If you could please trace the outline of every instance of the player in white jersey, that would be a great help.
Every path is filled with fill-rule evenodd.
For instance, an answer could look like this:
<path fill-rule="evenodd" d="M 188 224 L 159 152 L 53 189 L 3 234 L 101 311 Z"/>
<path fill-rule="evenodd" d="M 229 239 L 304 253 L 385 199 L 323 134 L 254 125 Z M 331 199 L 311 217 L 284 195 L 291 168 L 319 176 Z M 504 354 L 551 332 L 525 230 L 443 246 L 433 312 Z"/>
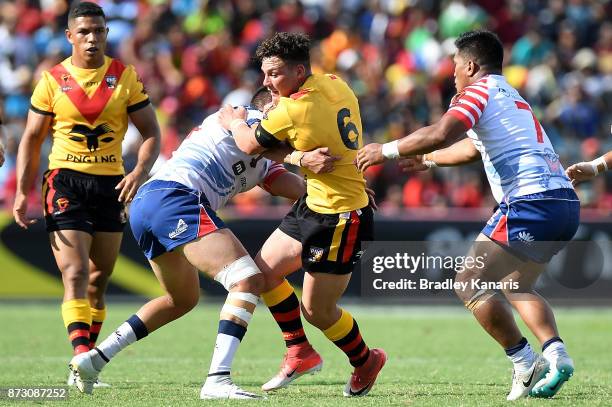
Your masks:
<path fill-rule="evenodd" d="M 572 238 L 579 224 L 580 205 L 577 197 L 544 130 L 523 98 L 502 77 L 503 47 L 495 34 L 487 31 L 473 31 L 462 34 L 456 41 L 455 80 L 457 92 L 448 111 L 437 123 L 420 129 L 402 139 L 382 145 L 370 144 L 359 151 L 356 164 L 362 170 L 388 159 L 413 156 L 403 164 L 408 170 L 424 170 L 432 167 L 458 165 L 482 159 L 489 182 L 499 206 L 472 247 L 470 256 L 486 256 L 485 268 L 475 267 L 457 275 L 456 282 L 467 282 L 468 289 L 456 292 L 482 326 L 505 350 L 514 367 L 513 384 L 507 400 L 515 400 L 529 394 L 538 397 L 552 397 L 574 372 L 573 364 L 559 335 L 551 307 L 532 289 L 545 264 Z M 518 328 L 506 300 L 513 306 L 542 345 L 543 357 L 534 352 Z M 504 296 L 496 295 L 496 291 L 484 290 L 473 284 L 477 280 L 498 283 Z M 450 147 L 438 149 L 454 141 Z M 468 137 L 460 139 L 466 131 Z"/>
<path fill-rule="evenodd" d="M 305 184 L 302 178 L 285 170 L 283 166 L 260 156 L 248 156 L 238 149 L 231 134 L 223 129 L 217 121 L 216 115 L 212 115 L 193 131 L 158 173 L 138 190 L 130 209 L 130 224 L 136 239 L 167 295 L 151 300 L 90 352 L 79 354 L 72 359 L 70 366 L 77 379 L 76 385 L 82 392 L 91 393 L 97 376 L 101 370 L 119 351 L 164 325 L 182 316 L 197 305 L 200 293 L 197 269 L 202 271 L 223 285 L 230 292 L 221 311 L 217 338 L 208 376 L 201 390 L 200 397 L 204 399 L 215 398 L 250 399 L 260 397 L 235 386 L 230 377 L 231 366 L 236 351 L 244 335 L 264 284 L 263 276 L 240 242 L 216 215 L 215 211 L 224 206 L 231 197 L 260 185 L 270 193 L 296 200 L 305 193 Z M 317 172 L 329 171 L 332 159 L 318 148 L 302 158 L 301 164 Z M 260 109 L 272 98 L 265 88 L 254 95 L 252 105 Z M 249 109 L 248 124 L 253 125 L 260 121 L 262 114 L 259 110 Z M 292 149 L 283 147 L 270 155 L 275 158 L 289 157 Z"/>

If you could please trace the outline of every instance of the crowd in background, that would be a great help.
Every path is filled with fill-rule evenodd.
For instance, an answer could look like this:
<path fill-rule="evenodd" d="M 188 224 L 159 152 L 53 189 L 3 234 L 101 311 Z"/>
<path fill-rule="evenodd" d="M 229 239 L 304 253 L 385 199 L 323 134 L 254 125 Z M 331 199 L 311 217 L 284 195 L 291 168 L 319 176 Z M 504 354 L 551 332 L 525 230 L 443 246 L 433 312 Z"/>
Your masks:
<path fill-rule="evenodd" d="M 612 2 L 608 0 L 311 0 L 295 1 L 257 0 L 100 0 L 109 26 L 108 54 L 136 67 L 155 107 L 162 130 L 161 160 L 169 158 L 184 137 L 208 115 L 216 111 L 222 103 L 247 104 L 251 94 L 262 82 L 259 66 L 252 58 L 258 42 L 277 31 L 300 31 L 308 34 L 313 41 L 312 58 L 314 72 L 334 72 L 346 80 L 359 97 L 365 142 L 390 142 L 438 119 L 445 111 L 454 92 L 452 53 L 454 39 L 463 31 L 483 27 L 497 32 L 506 49 L 504 72 L 510 84 L 521 91 L 544 127 L 564 165 L 594 158 L 612 148 Z M 7 161 L 0 171 L 0 201 L 10 208 L 15 187 L 15 156 L 30 104 L 30 95 L 42 71 L 62 61 L 72 51 L 64 33 L 70 1 L 64 0 L 0 0 L 0 107 L 6 123 L 5 138 Z M 366 175 L 384 214 L 393 214 L 412 207 L 472 207 L 494 205 L 481 164 L 410 174 L 402 173 L 394 162 L 369 169 Z M 601 177 L 579 190 L 583 206 L 612 209 L 612 191 L 609 178 Z M 234 198 L 235 209 L 248 213 L 259 206 L 281 202 L 258 190 Z M 131 128 L 123 145 L 126 170 L 135 164 L 139 135 Z"/>

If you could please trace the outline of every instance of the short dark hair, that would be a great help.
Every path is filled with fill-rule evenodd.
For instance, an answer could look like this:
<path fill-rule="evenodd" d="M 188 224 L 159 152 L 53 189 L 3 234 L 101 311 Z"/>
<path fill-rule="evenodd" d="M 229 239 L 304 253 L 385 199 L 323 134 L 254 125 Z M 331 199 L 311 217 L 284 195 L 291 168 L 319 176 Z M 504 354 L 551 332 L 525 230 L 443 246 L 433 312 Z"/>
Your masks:
<path fill-rule="evenodd" d="M 264 58 L 277 57 L 286 62 L 292 63 L 303 64 L 309 68 L 310 66 L 310 40 L 307 35 L 300 33 L 294 33 L 280 32 L 262 42 L 257 48 L 256 53 L 256 59 L 261 63 Z"/>
<path fill-rule="evenodd" d="M 73 20 L 79 17 L 92 16 L 101 16 L 106 22 L 106 18 L 103 9 L 95 3 L 86 1 L 84 2 L 80 2 L 75 4 L 70 10 L 68 18 L 69 20 Z"/>
<path fill-rule="evenodd" d="M 269 90 L 266 87 L 262 86 L 257 89 L 252 97 L 249 105 L 261 111 L 262 111 L 265 106 L 272 101 L 272 96 Z"/>
<path fill-rule="evenodd" d="M 496 34 L 490 31 L 484 30 L 475 30 L 462 33 L 455 41 L 455 45 L 459 54 L 470 57 L 479 65 L 488 70 L 502 70 L 504 50 L 502 43 Z"/>

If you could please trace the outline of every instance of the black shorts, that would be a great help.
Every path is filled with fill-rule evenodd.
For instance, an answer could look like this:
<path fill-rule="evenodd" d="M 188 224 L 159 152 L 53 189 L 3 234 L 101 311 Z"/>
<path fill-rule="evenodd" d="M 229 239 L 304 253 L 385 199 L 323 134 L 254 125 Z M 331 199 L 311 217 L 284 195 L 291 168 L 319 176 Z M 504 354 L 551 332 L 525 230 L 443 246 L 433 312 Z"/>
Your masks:
<path fill-rule="evenodd" d="M 373 212 L 370 206 L 349 212 L 334 214 L 321 214 L 313 211 L 306 205 L 306 195 L 296 202 L 280 224 L 279 229 L 286 234 L 302 243 L 302 268 L 308 272 L 319 272 L 333 274 L 347 274 L 352 272 L 355 265 L 361 256 L 361 241 L 373 241 Z"/>
<path fill-rule="evenodd" d="M 67 169 L 54 169 L 46 172 L 43 177 L 43 189 L 42 194 L 45 219 L 48 232 L 63 230 L 79 230 L 92 234 L 96 232 L 122 232 L 127 221 L 126 213 L 124 204 L 117 201 L 121 190 L 115 190 L 116 185 L 122 180 L 123 175 L 111 176 L 87 174 Z"/>

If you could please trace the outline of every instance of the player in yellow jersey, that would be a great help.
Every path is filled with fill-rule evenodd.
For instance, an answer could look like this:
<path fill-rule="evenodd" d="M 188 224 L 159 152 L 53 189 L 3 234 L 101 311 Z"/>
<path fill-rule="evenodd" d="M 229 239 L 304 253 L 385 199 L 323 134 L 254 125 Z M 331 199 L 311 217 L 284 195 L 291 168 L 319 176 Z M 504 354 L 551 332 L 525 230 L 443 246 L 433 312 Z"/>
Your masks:
<path fill-rule="evenodd" d="M 287 161 L 298 164 L 306 151 L 321 147 L 327 147 L 331 155 L 340 157 L 331 173 L 317 174 L 304 170 L 307 181 L 307 193 L 299 200 L 266 242 L 255 260 L 266 279 L 266 291 L 262 296 L 282 331 L 288 349 L 279 374 L 261 387 L 267 391 L 284 387 L 301 375 L 321 370 L 323 360 L 306 339 L 301 321 L 299 300 L 285 277 L 301 268 L 305 270 L 301 308 L 307 321 L 318 328 L 346 354 L 354 370 L 344 390 L 344 396 L 360 396 L 368 393 L 386 361 L 386 355 L 382 349 L 368 349 L 351 314 L 336 305 L 349 283 L 353 267 L 359 258 L 361 240 L 373 240 L 373 215 L 365 189 L 365 180 L 353 163 L 362 142 L 362 128 L 357 98 L 345 82 L 333 74 L 311 74 L 308 37 L 295 33 L 279 33 L 259 45 L 256 54 L 265 77 L 263 84 L 271 91 L 276 104 L 256 129 L 249 128 L 244 121 L 246 111 L 226 106 L 221 110 L 220 119 L 223 126 L 232 131 L 237 145 L 244 153 L 253 154 L 287 143 L 296 150 Z"/>
<path fill-rule="evenodd" d="M 50 129 L 53 143 L 49 159 L 49 168 L 43 179 L 43 208 L 52 250 L 64 284 L 62 315 L 75 354 L 85 352 L 93 347 L 106 314 L 104 293 L 118 255 L 126 220 L 125 203 L 131 201 L 158 156 L 160 131 L 146 92 L 133 67 L 104 55 L 108 30 L 103 10 L 93 2 L 81 2 L 70 10 L 66 36 L 72 47 L 72 56 L 44 73 L 33 93 L 26 126 L 18 151 L 17 162 L 17 191 L 13 212 L 16 222 L 25 229 L 36 221 L 27 218 L 27 195 L 36 179 L 39 167 L 41 146 Z M 130 118 L 143 137 L 135 170 L 124 176 L 121 145 Z"/>

